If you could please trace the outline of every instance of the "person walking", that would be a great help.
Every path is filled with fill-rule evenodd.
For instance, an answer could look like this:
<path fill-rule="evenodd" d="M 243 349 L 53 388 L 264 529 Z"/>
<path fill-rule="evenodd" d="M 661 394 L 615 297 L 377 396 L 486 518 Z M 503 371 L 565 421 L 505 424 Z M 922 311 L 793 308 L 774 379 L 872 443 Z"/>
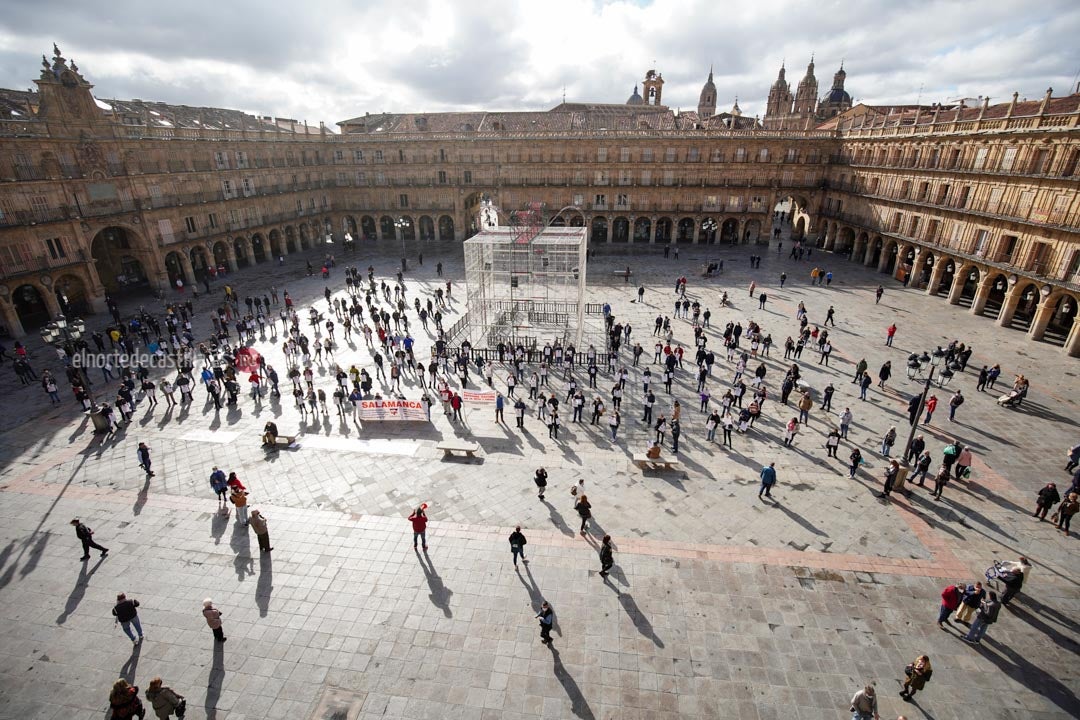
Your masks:
<path fill-rule="evenodd" d="M 137 456 L 140 466 L 144 470 L 147 480 L 155 475 L 151 468 L 151 457 L 149 447 L 143 442 L 138 443 Z"/>
<path fill-rule="evenodd" d="M 862 463 L 862 458 L 861 451 L 857 448 L 853 448 L 849 456 L 849 478 L 854 479 L 859 467 Z"/>
<path fill-rule="evenodd" d="M 547 485 L 548 473 L 544 467 L 541 467 L 536 470 L 534 477 L 534 481 L 538 489 L 538 497 L 543 502 Z"/>
<path fill-rule="evenodd" d="M 932 395 L 926 400 L 925 404 L 926 414 L 923 423 L 928 424 L 931 422 L 933 414 L 937 407 L 938 403 L 938 399 L 936 395 Z"/>
<path fill-rule="evenodd" d="M 887 346 L 892 346 L 897 331 L 897 327 L 895 323 L 893 323 L 887 328 L 886 335 L 887 333 L 885 344 Z"/>
<path fill-rule="evenodd" d="M 143 641 L 144 636 L 137 610 L 140 604 L 136 599 L 128 599 L 124 593 L 118 593 L 117 601 L 111 611 L 115 619 L 114 623 L 119 623 L 123 631 L 132 641 L 133 645 L 137 645 Z M 138 634 L 137 639 L 135 632 L 131 632 L 133 625 Z"/>
<path fill-rule="evenodd" d="M 258 543 L 261 552 L 269 552 L 273 549 L 270 544 L 268 528 L 266 519 L 258 509 L 252 509 L 249 523 L 256 536 Z"/>
<path fill-rule="evenodd" d="M 906 678 L 903 684 L 903 688 L 900 692 L 900 696 L 906 701 L 910 701 L 918 691 L 923 689 L 930 680 L 933 672 L 928 655 L 921 655 L 914 661 L 905 667 L 905 672 Z"/>
<path fill-rule="evenodd" d="M 759 500 L 763 495 L 772 499 L 771 490 L 776 482 L 777 478 L 774 461 L 767 466 L 762 468 L 759 475 L 761 483 L 759 494 Z"/>
<path fill-rule="evenodd" d="M 1001 578 L 1006 587 L 1005 591 L 1001 597 L 1001 605 L 1007 606 L 1023 587 L 1031 570 L 1032 566 L 1026 557 L 1021 556 L 1017 561 L 1012 561 L 1001 564 L 1006 572 Z"/>
<path fill-rule="evenodd" d="M 1072 517 L 1080 511 L 1080 501 L 1077 493 L 1069 493 L 1064 502 L 1060 505 L 1056 514 L 1059 518 L 1056 525 L 1059 530 L 1063 531 L 1067 538 L 1070 534 L 1070 526 Z"/>
<path fill-rule="evenodd" d="M 938 629 L 945 630 L 944 624 L 951 624 L 949 620 L 949 615 L 954 612 L 960 607 L 964 595 L 963 584 L 953 584 L 944 588 L 941 594 L 941 601 L 937 621 Z"/>
<path fill-rule="evenodd" d="M 585 535 L 588 528 L 588 523 L 591 518 L 591 504 L 583 492 L 577 495 L 574 507 L 581 519 L 580 534 Z"/>
<path fill-rule="evenodd" d="M 509 542 L 511 550 L 514 567 L 518 568 L 518 557 L 520 557 L 523 563 L 528 564 L 528 562 L 525 558 L 524 547 L 527 543 L 527 539 L 521 531 L 521 526 L 517 525 L 509 537 Z"/>
<path fill-rule="evenodd" d="M 249 522 L 247 513 L 248 511 L 247 506 L 248 498 L 246 490 L 241 487 L 234 487 L 230 496 L 230 501 L 236 506 L 237 512 L 236 519 L 242 525 L 247 526 Z"/>
<path fill-rule="evenodd" d="M 601 569 L 598 574 L 603 577 L 607 576 L 613 564 L 613 548 L 610 535 L 604 535 L 599 553 L 599 557 L 601 565 Z"/>
<path fill-rule="evenodd" d="M 182 718 L 186 712 L 186 699 L 167 686 L 163 685 L 162 677 L 154 677 L 150 682 L 144 696 L 150 703 L 158 720 L 168 720 L 175 713 L 178 718 Z"/>
<path fill-rule="evenodd" d="M 978 610 L 967 634 L 962 639 L 970 644 L 979 644 L 985 635 L 989 626 L 997 621 L 1001 605 L 995 592 L 989 591 L 988 596 L 979 605 Z"/>
<path fill-rule="evenodd" d="M 542 643 L 547 644 L 552 644 L 551 633 L 553 622 L 553 611 L 550 605 L 547 601 L 543 601 L 540 610 L 535 617 L 539 620 L 540 634 Z"/>
<path fill-rule="evenodd" d="M 84 562 L 90 558 L 89 551 L 92 548 L 100 551 L 102 559 L 107 556 L 109 550 L 95 542 L 92 538 L 93 534 L 93 530 L 81 522 L 78 518 L 74 518 L 69 523 L 75 527 L 76 535 L 82 543 L 83 551 L 83 555 L 80 559 Z"/>
<path fill-rule="evenodd" d="M 881 720 L 878 711 L 878 701 L 873 683 L 867 683 L 862 690 L 858 691 L 852 698 L 850 705 L 850 709 L 853 714 L 851 720 Z"/>
<path fill-rule="evenodd" d="M 124 678 L 119 678 L 114 683 L 110 692 L 109 701 L 111 713 L 110 717 L 114 720 L 127 720 L 133 717 L 143 720 L 145 715 L 145 709 L 138 695 L 138 686 L 131 686 Z"/>
<path fill-rule="evenodd" d="M 422 550 L 427 551 L 428 547 L 426 541 L 426 528 L 428 520 L 426 513 L 426 504 L 422 504 L 407 518 L 412 523 L 414 550 L 416 550 L 418 538 L 421 542 Z"/>
<path fill-rule="evenodd" d="M 891 426 L 882 438 L 881 453 L 884 457 L 889 457 L 892 447 L 896 440 L 897 436 L 896 426 Z"/>
<path fill-rule="evenodd" d="M 973 460 L 973 454 L 968 446 L 964 446 L 958 455 L 955 467 L 955 479 L 960 480 L 966 476 Z"/>
<path fill-rule="evenodd" d="M 226 474 L 215 465 L 209 479 L 210 484 L 218 499 L 219 503 L 219 508 L 227 510 L 228 488 Z"/>
<path fill-rule="evenodd" d="M 222 613 L 217 609 L 213 605 L 212 599 L 206 598 L 203 602 L 203 608 L 202 613 L 208 625 L 212 631 L 216 642 L 224 642 L 228 639 L 224 635 L 221 619 Z"/>
<path fill-rule="evenodd" d="M 968 585 L 963 594 L 960 605 L 954 618 L 957 622 L 966 625 L 970 625 L 970 620 L 980 606 L 986 596 L 986 592 L 983 588 L 981 582 L 977 582 L 973 585 Z"/>

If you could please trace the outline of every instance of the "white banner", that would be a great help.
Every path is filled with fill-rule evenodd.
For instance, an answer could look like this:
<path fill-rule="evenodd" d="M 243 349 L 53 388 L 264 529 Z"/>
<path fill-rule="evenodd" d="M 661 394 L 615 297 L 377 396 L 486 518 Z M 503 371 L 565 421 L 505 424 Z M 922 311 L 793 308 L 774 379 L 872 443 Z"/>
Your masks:
<path fill-rule="evenodd" d="M 471 402 L 486 402 L 495 403 L 497 393 L 493 391 L 477 391 L 463 390 L 460 395 L 464 401 Z"/>
<path fill-rule="evenodd" d="M 361 421 L 405 421 L 428 422 L 426 405 L 420 400 L 405 400 L 391 399 L 389 400 L 362 400 L 359 405 L 358 416 Z"/>

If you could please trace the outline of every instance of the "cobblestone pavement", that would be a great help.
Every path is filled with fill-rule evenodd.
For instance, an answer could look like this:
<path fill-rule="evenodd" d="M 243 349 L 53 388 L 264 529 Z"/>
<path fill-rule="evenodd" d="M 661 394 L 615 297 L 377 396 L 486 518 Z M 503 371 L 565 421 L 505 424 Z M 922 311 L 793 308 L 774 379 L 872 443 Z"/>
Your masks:
<path fill-rule="evenodd" d="M 130 428 L 104 439 L 68 404 L 53 409 L 38 385 L 20 389 L 8 372 L 0 380 L 9 407 L 0 431 L 0 609 L 7 622 L 0 657 L 0 718 L 101 717 L 111 681 L 123 674 L 143 686 L 157 673 L 189 699 L 191 718 L 331 717 L 327 708 L 343 707 L 343 717 L 831 718 L 844 716 L 850 695 L 867 677 L 879 681 L 884 715 L 1026 718 L 1076 716 L 1077 613 L 1080 607 L 1072 539 L 1029 517 L 1035 490 L 1050 479 L 1066 487 L 1063 453 L 1077 441 L 1077 361 L 1044 344 L 828 254 L 797 263 L 766 251 L 759 271 L 748 268 L 749 248 L 684 248 L 678 260 L 654 254 L 602 254 L 590 261 L 590 302 L 608 302 L 652 360 L 652 318 L 672 314 L 674 278 L 685 274 L 690 297 L 713 309 L 711 347 L 728 320 L 758 320 L 781 348 L 766 360 L 771 397 L 756 428 L 735 438 L 732 451 L 706 442 L 693 377 L 681 372 L 674 394 L 684 405 L 680 472 L 641 472 L 629 460 L 652 436 L 640 420 L 640 374 L 632 368 L 618 441 L 611 443 L 606 426 L 566 423 L 556 442 L 530 411 L 525 432 L 495 422 L 492 406 L 470 405 L 460 426 L 435 412 L 431 426 L 355 424 L 330 414 L 305 424 L 291 404 L 242 396 L 238 408 L 215 413 L 200 389 L 188 409 L 139 408 Z M 876 446 L 890 424 L 905 429 L 907 399 L 922 387 L 903 375 L 906 356 L 957 337 L 976 348 L 967 372 L 937 394 L 943 402 L 932 426 L 921 428 L 935 454 L 954 436 L 977 453 L 970 481 L 950 484 L 941 503 L 922 489 L 884 505 L 875 495 L 885 462 Z M 835 383 L 834 412 L 850 405 L 856 417 L 850 438 L 869 462 L 853 482 L 842 461 L 827 459 L 822 444 L 832 419 L 817 408 L 791 450 L 779 444 L 783 421 L 798 412 L 775 401 L 784 369 L 782 339 L 796 331 L 795 308 L 801 300 L 817 322 L 831 303 L 838 311 L 831 368 L 807 350 L 800 365 L 816 396 L 829 381 Z M 1031 557 L 1037 566 L 1024 595 L 975 649 L 933 626 L 941 587 L 979 578 L 993 558 Z M 271 520 L 275 551 L 261 556 L 245 528 L 218 514 L 206 480 L 213 465 L 237 472 Z M 299 301 L 324 308 L 323 280 L 298 277 L 299 261 L 288 267 L 243 271 L 233 279 L 240 295 L 273 282 Z M 1030 398 L 1020 410 L 1004 410 L 975 388 L 974 369 L 994 362 L 1033 378 Z M 461 256 L 429 250 L 425 265 L 407 274 L 410 295 L 436 287 L 435 262 L 455 282 L 452 324 L 464 300 Z M 139 597 L 147 640 L 134 655 L 108 613 L 118 590 Z M 904 664 L 924 651 L 934 660 L 934 680 L 907 710 L 895 695 Z M 84 516 L 113 553 L 81 567 L 68 519 Z M 886 392 L 874 387 L 865 403 L 847 380 L 862 356 L 875 371 L 887 359 L 897 368 Z M 256 435 L 268 417 L 302 432 L 299 449 L 266 456 Z M 405 515 L 421 500 L 431 504 L 430 554 L 412 554 Z M 216 649 L 198 611 L 205 595 L 223 608 L 230 643 Z M 568 487 L 584 479 L 596 516 L 589 536 L 580 537 Z M 532 615 L 542 596 L 552 602 L 559 620 L 552 650 L 539 644 Z M 452 436 L 470 437 L 483 447 L 477 460 L 444 460 L 434 445 Z M 607 582 L 595 574 L 598 538 L 606 532 L 616 539 L 618 568 Z M 531 565 L 514 572 L 505 539 L 515 522 L 525 528 Z M 757 500 L 758 470 L 776 461 L 779 481 L 772 504 Z M 370 365 L 363 338 L 337 351 L 340 364 Z M 147 483 L 134 457 L 139 440 L 151 445 L 157 476 Z M 647 289 L 644 304 L 635 303 L 637 285 L 612 280 L 614 270 L 629 265 Z M 721 350 L 710 388 L 717 397 L 734 372 Z M 542 463 L 552 481 L 545 502 L 537 500 L 531 471 Z M 809 271 L 819 263 L 835 273 L 831 288 L 809 286 Z M 955 385 L 969 397 L 952 424 L 944 406 Z M 702 261 L 723 257 L 727 272 L 712 281 L 699 277 Z M 388 272 L 397 260 L 388 254 L 354 262 Z M 280 370 L 285 362 L 269 338 L 255 345 Z M 746 293 L 751 278 L 770 296 L 764 311 Z M 692 347 L 690 322 L 673 320 L 677 341 Z M 197 335 L 208 327 L 205 297 L 197 302 Z M 425 357 L 433 339 L 416 326 L 418 356 Z M 895 321 L 900 328 L 894 348 L 884 346 L 884 328 Z M 672 402 L 654 377 L 660 414 Z M 326 366 L 317 368 L 317 387 L 333 387 Z M 48 366 L 51 352 L 37 347 L 35 363 Z M 553 374 L 551 387 L 565 399 L 565 382 Z M 719 309 L 720 290 L 728 290 L 733 307 Z M 887 288 L 880 305 L 872 298 L 879 281 Z M 607 401 L 611 379 L 603 374 L 599 390 Z"/>

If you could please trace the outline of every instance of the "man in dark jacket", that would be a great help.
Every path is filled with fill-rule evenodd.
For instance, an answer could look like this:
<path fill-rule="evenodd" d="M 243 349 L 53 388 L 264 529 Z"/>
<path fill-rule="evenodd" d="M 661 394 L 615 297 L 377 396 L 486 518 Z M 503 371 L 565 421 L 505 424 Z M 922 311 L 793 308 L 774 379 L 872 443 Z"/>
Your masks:
<path fill-rule="evenodd" d="M 138 446 L 137 455 L 140 466 L 144 469 L 147 478 L 153 477 L 155 474 L 151 469 L 151 458 L 148 446 L 141 441 Z"/>
<path fill-rule="evenodd" d="M 106 557 L 109 551 L 108 549 L 98 544 L 92 539 L 93 531 L 87 526 L 81 523 L 79 519 L 75 518 L 70 521 L 71 525 L 75 526 L 76 535 L 82 543 L 84 554 L 80 559 L 84 561 L 89 559 L 89 550 L 92 548 L 99 550 L 102 558 Z"/>
<path fill-rule="evenodd" d="M 524 553 L 524 547 L 527 541 L 521 530 L 521 525 L 515 527 L 514 532 L 510 534 L 509 539 L 515 569 L 518 567 L 518 556 L 520 556 L 522 561 L 527 564 Z"/>
<path fill-rule="evenodd" d="M 127 599 L 125 593 L 120 593 L 117 597 L 117 602 L 112 611 L 113 615 L 120 624 L 123 630 L 135 645 L 139 643 L 145 638 L 144 637 L 137 611 L 139 604 L 138 600 L 131 599 Z M 132 624 L 138 633 L 138 638 L 131 630 Z"/>
<path fill-rule="evenodd" d="M 968 633 L 963 639 L 969 643 L 978 644 L 985 635 L 989 625 L 995 623 L 997 620 L 1000 609 L 1000 605 L 995 592 L 989 591 L 989 598 L 983 601 Z"/>
<path fill-rule="evenodd" d="M 601 569 L 599 575 L 603 577 L 607 576 L 610 569 L 613 565 L 613 549 L 610 535 L 604 535 L 599 553 L 601 565 Z"/>
<path fill-rule="evenodd" d="M 1055 483 L 1051 482 L 1038 492 L 1037 501 L 1037 506 L 1033 517 L 1038 517 L 1040 521 L 1044 520 L 1049 510 L 1062 499 L 1056 487 Z"/>

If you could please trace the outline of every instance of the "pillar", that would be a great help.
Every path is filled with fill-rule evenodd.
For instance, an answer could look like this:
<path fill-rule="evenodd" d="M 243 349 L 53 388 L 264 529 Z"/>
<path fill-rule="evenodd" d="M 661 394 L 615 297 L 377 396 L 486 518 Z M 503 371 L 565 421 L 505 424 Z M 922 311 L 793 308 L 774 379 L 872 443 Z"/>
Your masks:
<path fill-rule="evenodd" d="M 952 285 L 948 297 L 949 304 L 955 305 L 959 304 L 960 299 L 970 268 L 958 268 L 954 275 Z"/>
<path fill-rule="evenodd" d="M 12 337 L 17 339 L 25 337 L 26 333 L 15 309 L 12 297 L 10 296 L 0 299 L 0 318 L 8 329 Z"/>
<path fill-rule="evenodd" d="M 1044 336 L 1046 327 L 1053 313 L 1054 306 L 1044 298 L 1040 303 L 1036 311 L 1028 333 L 1028 337 L 1033 340 L 1041 340 Z"/>
<path fill-rule="evenodd" d="M 942 277 L 945 273 L 945 269 L 949 260 L 942 256 L 936 258 L 936 262 L 932 269 L 928 285 L 926 289 L 926 294 L 931 295 L 936 295 L 938 286 L 940 285 Z"/>
<path fill-rule="evenodd" d="M 1015 312 L 1021 298 L 1021 291 L 1019 282 L 1009 288 L 1003 301 L 1002 307 L 996 320 L 997 325 L 1003 327 L 1010 327 L 1014 318 Z"/>
<path fill-rule="evenodd" d="M 1066 353 L 1072 357 L 1080 357 L 1080 313 L 1074 317 L 1074 321 L 1066 340 L 1064 348 Z"/>
<path fill-rule="evenodd" d="M 835 226 L 826 225 L 824 237 L 824 250 L 830 252 L 834 249 L 836 236 L 837 232 Z"/>
<path fill-rule="evenodd" d="M 607 243 L 611 245 L 614 241 L 614 217 L 609 215 L 605 216 L 607 223 Z"/>
<path fill-rule="evenodd" d="M 993 280 L 991 277 L 984 275 L 977 288 L 972 304 L 970 312 L 974 315 L 981 315 L 985 307 L 989 295 L 993 286 Z"/>
<path fill-rule="evenodd" d="M 191 286 L 195 285 L 196 281 L 191 261 L 189 254 L 190 248 L 186 248 L 177 253 L 180 259 L 181 269 L 183 273 L 185 286 Z"/>
<path fill-rule="evenodd" d="M 235 251 L 235 245 L 231 242 L 225 241 L 226 251 L 226 260 L 229 273 L 234 273 L 238 271 L 237 259 Z"/>
<path fill-rule="evenodd" d="M 915 255 L 913 259 L 907 285 L 910 287 L 917 288 L 921 279 L 923 268 L 923 264 L 925 253 L 924 249 L 920 247 L 915 247 Z"/>
<path fill-rule="evenodd" d="M 656 244 L 657 220 L 657 216 L 650 216 L 649 244 Z"/>
<path fill-rule="evenodd" d="M 47 287 L 43 286 L 38 288 L 44 302 L 48 310 L 50 318 L 53 319 L 63 314 L 53 286 L 51 284 Z"/>
<path fill-rule="evenodd" d="M 869 239 L 867 242 L 864 259 L 863 263 L 865 267 L 870 267 L 873 263 L 873 256 L 874 248 L 875 244 Z M 882 248 L 882 253 L 884 253 L 884 248 Z"/>
<path fill-rule="evenodd" d="M 695 222 L 692 243 L 696 245 L 701 243 L 701 220 L 699 217 Z"/>
<path fill-rule="evenodd" d="M 892 254 L 888 246 L 886 244 L 882 249 L 877 266 L 877 271 L 880 273 L 884 273 L 888 266 Z M 900 252 L 899 246 L 894 246 L 896 251 L 897 265 L 899 264 Z"/>

